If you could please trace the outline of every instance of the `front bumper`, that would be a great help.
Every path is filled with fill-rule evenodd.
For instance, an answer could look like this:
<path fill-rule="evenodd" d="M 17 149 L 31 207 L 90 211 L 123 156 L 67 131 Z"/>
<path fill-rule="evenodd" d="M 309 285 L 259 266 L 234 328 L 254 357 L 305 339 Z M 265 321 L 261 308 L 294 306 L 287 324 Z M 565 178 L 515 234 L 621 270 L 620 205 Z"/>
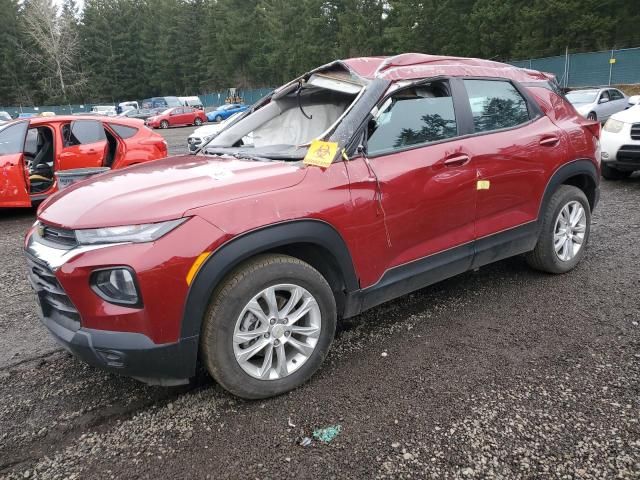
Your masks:
<path fill-rule="evenodd" d="M 211 238 L 215 238 L 221 233 L 207 222 L 197 217 L 193 218 L 153 243 L 82 246 L 74 245 L 71 238 L 65 246 L 59 241 L 53 244 L 46 226 L 42 237 L 39 228 L 33 228 L 27 236 L 25 247 L 29 278 L 38 299 L 41 321 L 59 344 L 83 361 L 108 371 L 136 378 L 151 384 L 170 385 L 183 384 L 196 373 L 198 349 L 198 336 L 182 336 L 180 332 L 188 288 L 186 277 L 194 261 L 208 246 Z M 91 289 L 90 280 L 92 271 L 114 265 L 127 265 L 136 273 L 144 307 L 128 307 L 111 304 L 100 297 Z"/>
<path fill-rule="evenodd" d="M 601 138 L 602 162 L 611 167 L 624 171 L 629 171 L 640 170 L 640 140 L 633 139 L 631 133 L 632 124 L 625 123 L 622 131 L 618 133 L 614 133 L 603 131 Z"/>
<path fill-rule="evenodd" d="M 143 334 L 127 332 L 113 332 L 81 328 L 75 331 L 62 325 L 51 318 L 41 316 L 41 320 L 55 340 L 75 356 L 89 364 L 107 371 L 133 377 L 145 383 L 168 386 L 184 384 L 195 374 L 198 346 L 198 337 L 181 339 L 176 343 L 159 345 L 155 344 Z"/>

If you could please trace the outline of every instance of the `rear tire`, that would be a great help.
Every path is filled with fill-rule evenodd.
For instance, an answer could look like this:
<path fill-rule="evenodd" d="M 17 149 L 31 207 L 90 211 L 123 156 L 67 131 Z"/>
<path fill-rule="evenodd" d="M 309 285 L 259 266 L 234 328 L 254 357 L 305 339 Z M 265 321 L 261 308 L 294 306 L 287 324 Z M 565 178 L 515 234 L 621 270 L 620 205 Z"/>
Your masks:
<path fill-rule="evenodd" d="M 201 126 L 203 122 L 202 121 L 199 117 L 197 117 L 194 122 L 194 125 L 197 126 Z"/>
<path fill-rule="evenodd" d="M 629 177 L 633 173 L 630 171 L 622 171 L 610 166 L 603 162 L 601 165 L 601 169 L 602 177 L 608 180 L 619 180 L 624 179 Z"/>
<path fill-rule="evenodd" d="M 597 121 L 597 114 L 594 112 L 590 112 L 587 116 L 587 118 L 588 120 Z"/>
<path fill-rule="evenodd" d="M 223 387 L 234 395 L 247 399 L 260 399 L 282 394 L 297 387 L 308 380 L 322 364 L 334 337 L 336 324 L 336 306 L 332 290 L 323 276 L 307 263 L 286 255 L 271 254 L 257 256 L 232 271 L 215 290 L 205 316 L 201 338 L 201 357 L 211 376 Z"/>
<path fill-rule="evenodd" d="M 218 123 L 222 121 L 222 117 L 219 115 L 218 114 L 215 118 L 215 123 L 216 121 Z"/>
<path fill-rule="evenodd" d="M 565 273 L 573 269 L 584 257 L 587 243 L 589 238 L 591 217 L 590 205 L 583 191 L 576 187 L 562 184 L 552 196 L 542 215 L 542 225 L 536 247 L 525 256 L 530 267 L 546 272 L 556 274 Z M 568 226 L 564 221 L 565 218 L 570 221 Z M 572 226 L 574 218 L 574 212 L 576 225 Z M 583 213 L 580 219 L 578 213 Z"/>
<path fill-rule="evenodd" d="M 160 128 L 162 129 L 166 129 L 170 126 L 169 125 L 168 121 L 164 120 L 162 120 L 160 124 Z"/>

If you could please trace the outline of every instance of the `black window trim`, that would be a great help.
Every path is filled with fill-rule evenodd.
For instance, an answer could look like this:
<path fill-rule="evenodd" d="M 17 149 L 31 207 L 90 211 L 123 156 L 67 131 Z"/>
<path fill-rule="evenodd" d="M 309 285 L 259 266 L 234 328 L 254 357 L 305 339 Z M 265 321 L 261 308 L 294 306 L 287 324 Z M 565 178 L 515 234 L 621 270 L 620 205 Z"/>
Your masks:
<path fill-rule="evenodd" d="M 387 90 L 375 106 L 379 107 L 392 95 L 405 88 L 437 81 L 447 81 L 450 86 L 458 128 L 458 136 L 429 143 L 409 146 L 399 149 L 370 156 L 366 149 L 367 142 L 366 133 L 366 127 L 372 115 L 367 115 L 360 126 L 355 132 L 346 149 L 347 154 L 350 158 L 355 155 L 360 142 L 364 145 L 367 158 L 372 159 L 412 150 L 464 139 L 511 131 L 529 126 L 541 118 L 544 114 L 529 92 L 520 84 L 514 80 L 502 77 L 462 76 L 451 77 L 447 76 L 437 76 L 416 80 L 390 92 Z M 526 102 L 529 115 L 529 121 L 511 127 L 483 132 L 475 132 L 469 97 L 463 80 L 480 80 L 508 82 L 522 95 Z M 357 141 L 362 138 L 362 142 Z"/>

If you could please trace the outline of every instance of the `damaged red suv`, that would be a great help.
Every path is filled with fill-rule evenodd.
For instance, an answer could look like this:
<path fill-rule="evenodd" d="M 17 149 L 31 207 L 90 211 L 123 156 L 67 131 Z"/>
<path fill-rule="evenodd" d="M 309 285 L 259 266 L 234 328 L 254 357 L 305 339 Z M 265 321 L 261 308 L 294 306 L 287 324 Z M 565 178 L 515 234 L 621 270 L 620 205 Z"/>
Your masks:
<path fill-rule="evenodd" d="M 194 376 L 199 361 L 226 390 L 245 398 L 262 398 L 283 393 L 304 383 L 321 366 L 334 336 L 336 321 L 452 276 L 513 255 L 524 254 L 533 268 L 558 274 L 571 270 L 583 258 L 590 231 L 591 213 L 599 198 L 599 125 L 580 117 L 547 74 L 483 60 L 406 54 L 388 58 L 357 58 L 329 63 L 282 86 L 224 128 L 197 156 L 174 157 L 99 176 L 64 190 L 43 203 L 25 244 L 30 276 L 41 307 L 43 323 L 58 341 L 78 357 L 98 367 L 157 384 L 180 384 Z"/>

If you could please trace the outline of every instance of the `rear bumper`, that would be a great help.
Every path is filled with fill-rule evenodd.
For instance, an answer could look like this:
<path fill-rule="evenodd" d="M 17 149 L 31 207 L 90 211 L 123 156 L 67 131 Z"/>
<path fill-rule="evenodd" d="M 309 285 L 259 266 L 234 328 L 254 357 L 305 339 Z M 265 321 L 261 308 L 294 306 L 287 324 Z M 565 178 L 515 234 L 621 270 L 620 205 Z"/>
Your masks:
<path fill-rule="evenodd" d="M 111 372 L 133 377 L 146 383 L 169 386 L 187 383 L 189 378 L 194 376 L 197 357 L 197 337 L 186 338 L 172 344 L 155 344 L 145 335 L 137 333 L 105 331 L 81 328 L 75 331 L 65 327 L 54 320 L 41 316 L 42 321 L 56 341 L 75 356 L 89 364 Z"/>

